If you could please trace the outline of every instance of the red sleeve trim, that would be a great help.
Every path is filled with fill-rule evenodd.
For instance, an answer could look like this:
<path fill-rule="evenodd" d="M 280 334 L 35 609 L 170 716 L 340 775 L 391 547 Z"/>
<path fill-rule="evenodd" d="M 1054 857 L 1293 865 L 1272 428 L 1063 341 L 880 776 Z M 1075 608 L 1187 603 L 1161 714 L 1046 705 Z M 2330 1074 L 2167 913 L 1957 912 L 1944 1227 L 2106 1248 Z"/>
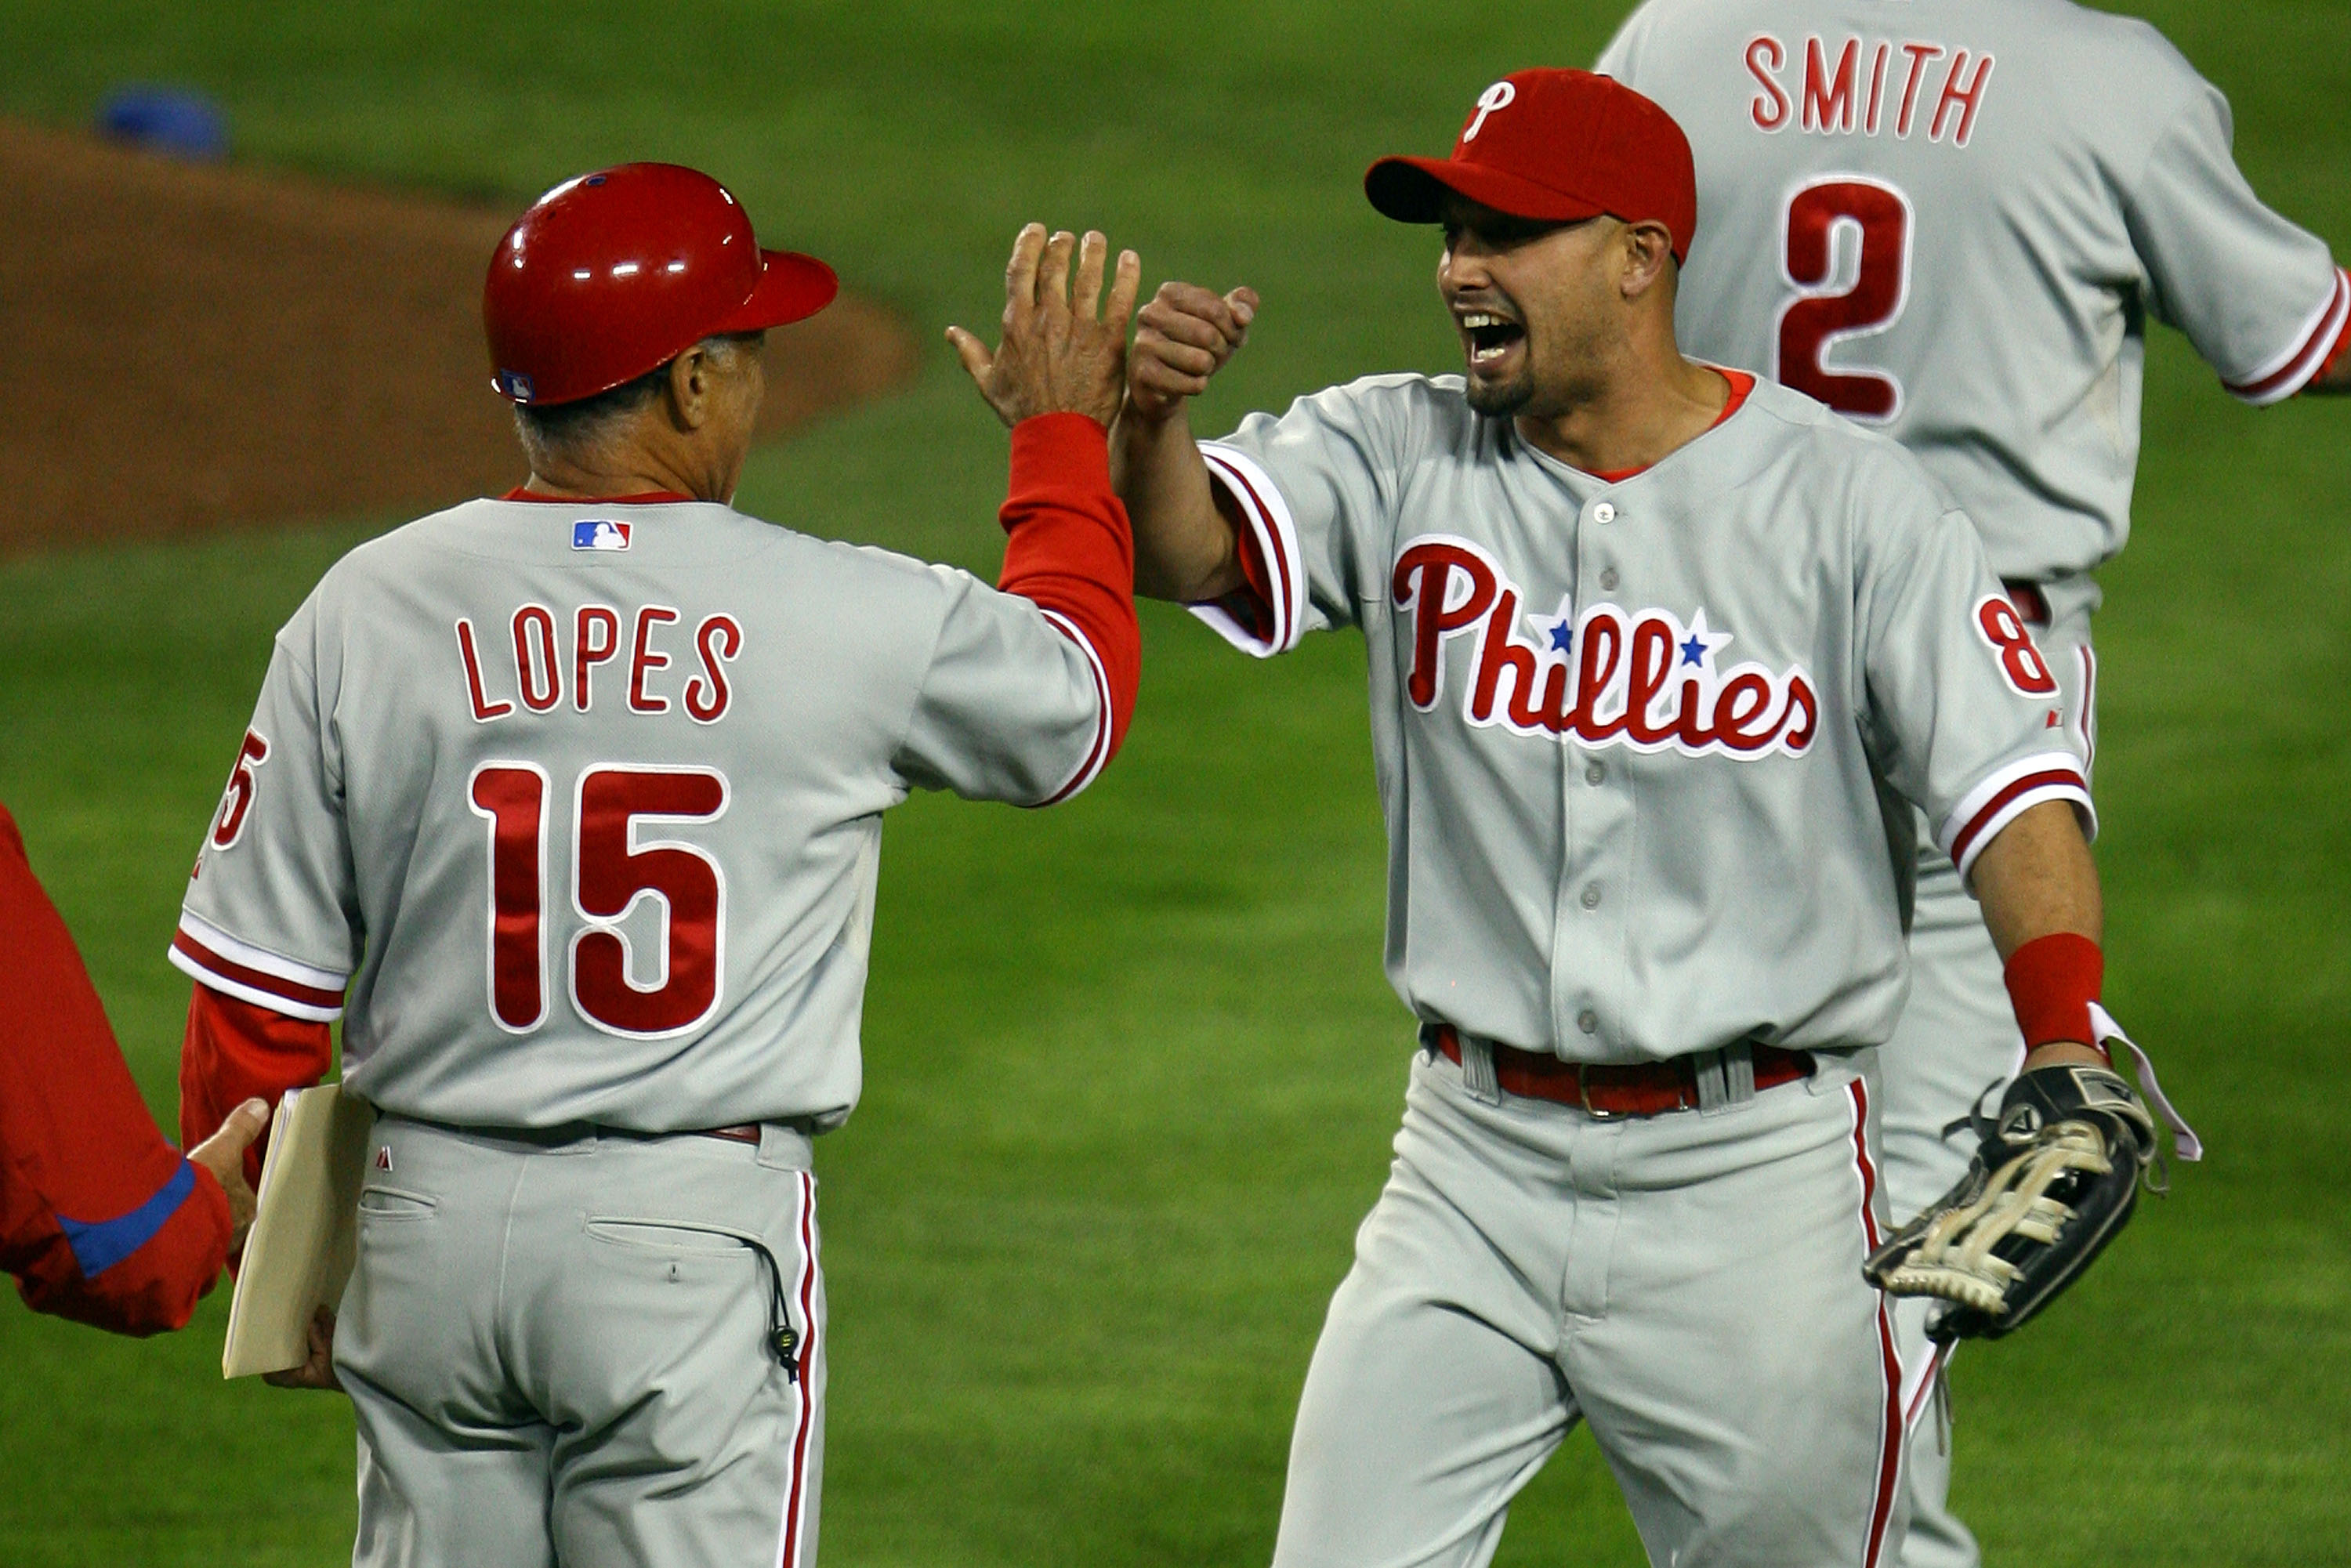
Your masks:
<path fill-rule="evenodd" d="M 328 1021 L 340 1011 L 344 999 L 342 991 L 309 986 L 239 963 L 218 953 L 183 930 L 175 933 L 172 946 L 175 966 L 190 971 L 201 981 L 220 986 L 232 993 L 257 993 L 272 1001 L 285 1002 L 304 1009 L 304 1013 L 324 1013 L 317 1021 Z"/>
<path fill-rule="evenodd" d="M 1099 702 L 1097 733 L 1084 760 L 1065 784 L 1040 805 L 1055 803 L 1082 790 L 1118 751 L 1131 719 L 1139 685 L 1141 639 L 1133 601 L 1134 548 L 1128 514 L 1111 487 L 1105 429 L 1080 413 L 1054 413 L 1024 420 L 1012 433 L 1010 484 L 999 517 L 1009 537 L 998 589 L 1029 599 L 1087 657 Z"/>
<path fill-rule="evenodd" d="M 2331 293 L 2303 338 L 2270 372 L 2244 382 L 2225 383 L 2231 394 L 2257 405 L 2265 405 L 2293 395 L 2317 377 L 2343 349 L 2344 341 L 2351 341 L 2351 274 L 2337 267 Z"/>
<path fill-rule="evenodd" d="M 1097 721 L 1094 737 L 1084 759 L 1063 785 L 1052 794 L 1036 803 L 1040 808 L 1060 803 L 1086 789 L 1107 763 L 1116 745 L 1113 730 L 1114 706 L 1108 671 L 1092 639 L 1064 614 L 1050 610 L 1040 611 L 1047 621 L 1080 649 L 1087 662 L 1097 702 Z"/>
<path fill-rule="evenodd" d="M 1276 602 L 1286 603 L 1290 597 L 1290 562 L 1277 550 L 1270 564 L 1257 528 L 1240 530 L 1236 548 L 1247 589 L 1255 600 L 1265 623 L 1271 625 Z M 1230 462 L 1210 461 L 1211 482 L 1220 482 L 1232 491 L 1250 516 L 1263 517 L 1271 511 L 1245 472 Z"/>
<path fill-rule="evenodd" d="M 2027 774 L 2004 785 L 1976 810 L 1955 836 L 1949 852 L 1964 878 L 1980 849 L 2024 810 L 2045 800 L 2063 799 L 2087 807 L 2087 786 L 2076 768 L 2058 768 Z"/>
<path fill-rule="evenodd" d="M 1229 642 L 1256 656 L 1271 656 L 1293 648 L 1302 636 L 1305 602 L 1293 524 L 1269 476 L 1241 451 L 1205 442 L 1198 448 L 1212 480 L 1239 514 L 1235 537 L 1245 585 L 1217 599 L 1192 606 L 1193 612 Z"/>
<path fill-rule="evenodd" d="M 1274 643 L 1277 626 L 1270 584 L 1273 575 L 1256 529 L 1244 527 L 1236 529 L 1236 560 L 1243 579 L 1241 585 L 1207 602 L 1258 644 Z M 1218 483 L 1212 469 L 1211 484 Z"/>

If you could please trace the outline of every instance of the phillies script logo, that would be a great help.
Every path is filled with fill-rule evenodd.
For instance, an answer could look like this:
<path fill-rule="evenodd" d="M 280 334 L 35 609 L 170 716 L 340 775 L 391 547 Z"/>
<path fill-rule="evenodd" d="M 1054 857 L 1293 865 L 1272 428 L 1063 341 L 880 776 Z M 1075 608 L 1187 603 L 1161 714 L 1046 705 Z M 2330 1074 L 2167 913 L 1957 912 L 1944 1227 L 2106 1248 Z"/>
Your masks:
<path fill-rule="evenodd" d="M 1430 711 L 1439 700 L 1447 641 L 1473 636 L 1475 672 L 1465 695 L 1464 714 L 1470 724 L 1597 745 L 1750 758 L 1771 753 L 1802 755 L 1818 732 L 1818 702 L 1812 681 L 1800 665 L 1777 674 L 1754 661 L 1726 666 L 1718 656 L 1733 635 L 1709 630 L 1701 608 L 1686 625 L 1670 612 L 1594 605 L 1577 614 L 1564 600 L 1554 616 L 1528 615 L 1545 633 L 1539 642 L 1520 638 L 1521 593 L 1481 549 L 1460 538 L 1428 535 L 1408 542 L 1395 567 L 1391 586 L 1395 606 L 1412 614 L 1414 646 L 1407 692 L 1416 708 Z"/>

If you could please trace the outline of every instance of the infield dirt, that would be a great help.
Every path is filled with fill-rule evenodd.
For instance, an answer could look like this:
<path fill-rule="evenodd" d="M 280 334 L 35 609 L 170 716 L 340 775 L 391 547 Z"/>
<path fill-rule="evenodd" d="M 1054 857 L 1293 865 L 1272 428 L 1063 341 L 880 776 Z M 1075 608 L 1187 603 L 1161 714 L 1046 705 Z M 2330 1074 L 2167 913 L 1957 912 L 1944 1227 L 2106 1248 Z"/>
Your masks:
<path fill-rule="evenodd" d="M 238 167 L 172 162 L 78 135 L 0 120 L 0 339 L 8 355 L 0 397 L 9 480 L 0 490 L 0 554 L 400 507 L 421 510 L 512 486 L 526 474 L 505 403 L 490 391 L 478 316 L 483 266 L 514 214 L 396 192 L 359 190 Z M 815 319 L 770 334 L 762 437 L 907 382 L 917 370 L 917 349 L 900 319 L 878 304 L 847 295 Z"/>

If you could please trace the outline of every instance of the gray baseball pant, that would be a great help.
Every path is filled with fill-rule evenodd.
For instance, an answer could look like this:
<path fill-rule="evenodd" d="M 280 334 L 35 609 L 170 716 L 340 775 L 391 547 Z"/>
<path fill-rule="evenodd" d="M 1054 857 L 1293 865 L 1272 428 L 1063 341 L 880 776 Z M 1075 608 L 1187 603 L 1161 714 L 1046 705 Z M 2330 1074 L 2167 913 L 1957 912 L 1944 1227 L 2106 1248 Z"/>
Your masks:
<path fill-rule="evenodd" d="M 1894 1561 L 1903 1526 L 1900 1416 L 1890 1325 L 1860 1266 L 1884 1223 L 1866 1060 L 1823 1056 L 1817 1073 L 1721 1110 L 1606 1120 L 1541 1100 L 1472 1095 L 1450 1061 L 1416 1055 L 1389 1183 L 1358 1234 L 1355 1265 L 1335 1295 L 1301 1397 L 1275 1568 L 1482 1568 L 1495 1552 L 1510 1500 L 1579 1420 L 1589 1421 L 1655 1563 L 1864 1568 Z"/>
<path fill-rule="evenodd" d="M 577 1129 L 548 1135 L 455 1130 L 388 1116 L 378 1123 L 360 1203 L 358 1261 L 338 1320 L 334 1361 L 357 1413 L 360 1509 L 355 1568 L 619 1568 L 622 1565 L 810 1565 L 815 1558 L 822 1448 L 825 1327 L 808 1139 L 789 1128 L 768 1126 L 756 1145 L 691 1134 L 653 1138 Z"/>

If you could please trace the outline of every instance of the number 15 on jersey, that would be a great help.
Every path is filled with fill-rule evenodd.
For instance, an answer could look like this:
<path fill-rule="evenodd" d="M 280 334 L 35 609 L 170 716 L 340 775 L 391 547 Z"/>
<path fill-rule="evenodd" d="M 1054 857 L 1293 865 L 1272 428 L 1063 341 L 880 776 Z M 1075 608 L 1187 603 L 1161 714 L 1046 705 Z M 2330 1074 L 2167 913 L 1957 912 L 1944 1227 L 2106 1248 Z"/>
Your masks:
<path fill-rule="evenodd" d="M 569 997 L 580 1016 L 599 1030 L 632 1038 L 659 1038 L 688 1033 L 707 1020 L 717 1006 L 723 984 L 726 886 L 723 870 L 708 852 L 689 843 L 641 837 L 645 824 L 715 822 L 726 812 L 729 793 L 725 775 L 708 768 L 598 765 L 584 769 L 576 781 L 570 815 L 571 906 L 579 925 L 563 956 Z M 543 768 L 526 761 L 490 761 L 476 767 L 467 787 L 470 809 L 487 822 L 488 1002 L 500 1028 L 516 1034 L 533 1033 L 546 1022 L 549 1008 L 548 856 L 550 781 Z M 648 898 L 662 913 L 653 984 L 641 988 L 632 977 L 632 946 L 621 925 Z"/>

